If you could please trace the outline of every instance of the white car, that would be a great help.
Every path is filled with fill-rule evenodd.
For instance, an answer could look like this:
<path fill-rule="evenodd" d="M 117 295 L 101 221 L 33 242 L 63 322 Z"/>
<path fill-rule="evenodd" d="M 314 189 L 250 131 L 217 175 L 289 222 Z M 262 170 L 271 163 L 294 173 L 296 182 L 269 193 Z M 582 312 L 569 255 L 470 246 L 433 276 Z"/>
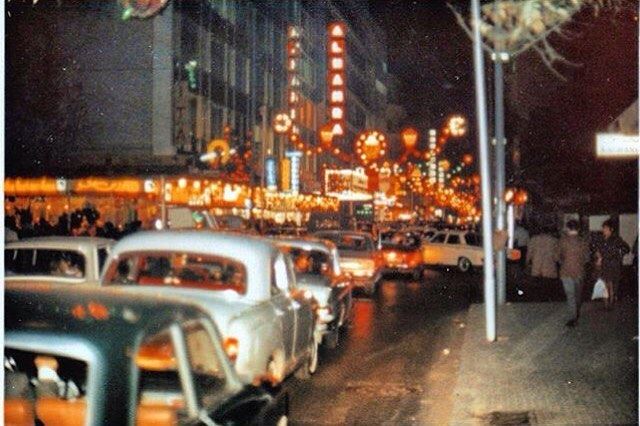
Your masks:
<path fill-rule="evenodd" d="M 44 237 L 30 238 L 5 244 L 5 280 L 9 282 L 27 281 L 56 282 L 62 282 L 72 284 L 90 283 L 99 284 L 101 270 L 115 241 L 110 239 L 94 237 L 74 237 L 57 236 L 53 237 Z"/>
<path fill-rule="evenodd" d="M 422 244 L 422 260 L 427 265 L 457 266 L 460 271 L 467 272 L 473 268 L 482 266 L 484 256 L 482 244 L 482 238 L 480 234 L 468 231 L 452 230 L 443 230 L 437 232 L 427 241 Z"/>
<path fill-rule="evenodd" d="M 117 287 L 136 294 L 163 294 L 179 297 L 199 305 L 211 316 L 223 335 L 225 348 L 241 378 L 249 383 L 269 382 L 276 385 L 294 371 L 299 378 L 307 378 L 317 370 L 320 336 L 316 328 L 313 295 L 297 288 L 291 260 L 267 239 L 240 234 L 193 231 L 161 231 L 157 232 L 139 232 L 124 238 L 117 243 L 107 261 L 101 280 L 103 286 Z"/>

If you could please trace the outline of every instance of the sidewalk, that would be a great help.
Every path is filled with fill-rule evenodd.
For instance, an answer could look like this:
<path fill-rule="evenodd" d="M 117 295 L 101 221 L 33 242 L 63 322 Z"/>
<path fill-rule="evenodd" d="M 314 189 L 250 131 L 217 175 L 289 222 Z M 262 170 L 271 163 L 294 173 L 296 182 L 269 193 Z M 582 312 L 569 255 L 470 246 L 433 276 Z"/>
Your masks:
<path fill-rule="evenodd" d="M 574 328 L 564 327 L 567 315 L 565 303 L 516 303 L 500 307 L 498 314 L 498 341 L 490 344 L 485 339 L 484 304 L 474 304 L 469 309 L 455 392 L 450 424 L 521 424 L 526 421 L 535 424 L 636 424 L 638 417 L 638 341 L 634 339 L 638 332 L 637 301 L 626 300 L 620 302 L 613 311 L 605 311 L 600 301 L 584 303 L 579 324 Z"/>

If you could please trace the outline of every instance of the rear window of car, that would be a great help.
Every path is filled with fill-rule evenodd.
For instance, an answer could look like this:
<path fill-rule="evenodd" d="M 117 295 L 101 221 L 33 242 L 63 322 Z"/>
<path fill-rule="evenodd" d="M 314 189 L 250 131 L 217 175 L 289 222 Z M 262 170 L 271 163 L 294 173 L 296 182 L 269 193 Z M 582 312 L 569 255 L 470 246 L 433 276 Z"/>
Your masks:
<path fill-rule="evenodd" d="M 334 233 L 322 233 L 317 235 L 318 237 L 332 241 L 337 247 L 339 251 L 373 251 L 374 249 L 373 240 L 365 235 L 344 234 Z"/>
<path fill-rule="evenodd" d="M 183 288 L 194 288 L 218 291 L 230 290 L 240 294 L 246 294 L 246 282 L 247 276 L 245 266 L 241 263 L 225 257 L 183 252 L 144 252 L 140 253 L 130 253 L 122 255 L 110 265 L 105 277 L 105 284 L 120 285 L 161 286 Z"/>
<path fill-rule="evenodd" d="M 449 235 L 447 242 L 449 244 L 460 244 L 460 239 L 459 235 L 457 235 L 451 234 L 453 235 Z"/>
<path fill-rule="evenodd" d="M 284 247 L 283 250 L 289 254 L 293 263 L 294 271 L 298 274 L 307 274 L 311 275 L 331 277 L 333 276 L 332 265 L 332 260 L 328 253 L 320 250 L 311 249 L 307 250 L 297 247 Z"/>
<path fill-rule="evenodd" d="M 465 242 L 469 245 L 476 246 L 480 246 L 482 245 L 482 241 L 481 237 L 477 234 L 471 233 L 469 233 L 465 235 Z"/>
<path fill-rule="evenodd" d="M 419 234 L 407 233 L 398 233 L 388 238 L 382 240 L 382 244 L 383 248 L 393 249 L 398 250 L 417 250 L 420 246 L 421 240 Z"/>
<path fill-rule="evenodd" d="M 20 248 L 5 248 L 5 276 L 46 276 L 72 278 L 83 278 L 85 275 L 85 259 L 83 254 L 79 252 L 70 250 L 50 249 Z"/>

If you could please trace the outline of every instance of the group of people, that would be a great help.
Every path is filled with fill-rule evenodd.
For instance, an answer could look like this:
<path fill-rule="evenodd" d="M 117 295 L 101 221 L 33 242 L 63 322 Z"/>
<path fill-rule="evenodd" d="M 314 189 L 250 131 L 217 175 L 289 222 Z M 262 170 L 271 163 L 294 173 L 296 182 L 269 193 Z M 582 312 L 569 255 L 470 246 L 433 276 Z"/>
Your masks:
<path fill-rule="evenodd" d="M 587 269 L 591 261 L 592 278 L 602 280 L 606 287 L 605 307 L 610 310 L 617 300 L 619 293 L 619 286 L 622 274 L 622 257 L 630 251 L 629 245 L 617 235 L 615 223 L 611 220 L 606 220 L 602 225 L 602 237 L 588 239 L 581 236 L 578 221 L 569 220 L 560 238 L 556 238 L 551 229 L 546 229 L 530 238 L 521 226 L 516 233 L 516 244 L 523 248 L 525 267 L 541 289 L 552 287 L 559 277 L 567 300 L 570 316 L 565 325 L 572 327 L 576 325 L 580 315 L 580 310 L 583 294 L 583 285 L 587 277 Z"/>
<path fill-rule="evenodd" d="M 70 213 L 64 213 L 55 220 L 50 221 L 43 217 L 34 217 L 29 209 L 17 209 L 14 214 L 6 214 L 5 219 L 5 241 L 8 242 L 31 237 L 50 236 L 88 236 L 118 239 L 123 236 L 141 229 L 142 221 L 132 221 L 119 228 L 109 221 L 102 223 L 100 219 L 100 213 L 94 208 L 89 206 L 82 209 L 77 209 Z"/>

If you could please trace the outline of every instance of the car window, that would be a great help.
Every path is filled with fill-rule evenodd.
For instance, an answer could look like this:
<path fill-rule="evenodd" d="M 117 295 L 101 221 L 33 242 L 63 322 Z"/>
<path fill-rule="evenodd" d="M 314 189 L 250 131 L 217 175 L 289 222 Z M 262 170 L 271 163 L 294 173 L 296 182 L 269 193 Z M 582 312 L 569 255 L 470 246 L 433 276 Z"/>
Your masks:
<path fill-rule="evenodd" d="M 430 242 L 435 243 L 444 243 L 446 239 L 446 234 L 444 233 L 438 233 L 440 234 L 436 234 L 430 241 Z"/>
<path fill-rule="evenodd" d="M 18 275 L 40 275 L 56 277 L 77 278 L 83 278 L 85 275 L 85 259 L 83 254 L 79 252 L 70 250 L 21 248 L 19 249 L 5 249 L 5 276 Z"/>
<path fill-rule="evenodd" d="M 241 263 L 225 257 L 184 252 L 144 252 L 121 255 L 119 259 L 111 264 L 105 276 L 105 284 L 118 284 L 148 286 L 162 286 L 184 288 L 194 288 L 218 291 L 230 290 L 240 294 L 246 294 L 246 267 Z"/>
<path fill-rule="evenodd" d="M 297 274 L 306 274 L 310 275 L 332 277 L 333 273 L 332 263 L 329 254 L 321 250 L 316 250 L 312 249 L 306 250 L 304 248 L 294 247 L 286 247 L 285 249 L 291 257 L 296 275 Z"/>
<path fill-rule="evenodd" d="M 39 405 L 38 417 L 42 424 L 51 424 L 60 423 L 60 412 L 64 413 L 67 402 L 70 406 L 76 406 L 86 400 L 87 380 L 88 367 L 86 362 L 68 357 L 29 350 L 19 350 L 5 347 L 4 354 L 4 384 L 5 398 L 18 398 L 33 397 L 37 398 L 34 402 Z M 84 418 L 76 419 L 78 424 L 84 424 Z"/>
<path fill-rule="evenodd" d="M 465 241 L 467 245 L 476 246 L 480 246 L 482 245 L 482 241 L 481 237 L 477 234 L 473 233 L 467 233 L 465 236 Z"/>
<path fill-rule="evenodd" d="M 448 244 L 460 244 L 460 239 L 459 235 L 455 234 L 451 234 L 448 236 L 447 243 Z"/>
<path fill-rule="evenodd" d="M 178 364 L 171 335 L 168 328 L 145 338 L 140 346 L 136 359 L 136 364 L 140 368 L 139 393 L 139 401 L 145 405 L 184 406 L 184 396 L 178 370 Z M 215 397 L 226 384 L 226 378 L 211 335 L 201 321 L 189 321 L 182 325 L 182 330 L 186 346 L 189 362 L 195 383 L 197 396 L 201 405 L 207 406 L 209 401 Z"/>
<path fill-rule="evenodd" d="M 400 232 L 387 239 L 382 241 L 383 248 L 395 249 L 398 250 L 414 250 L 420 248 L 420 236 L 414 233 L 410 233 Z"/>

